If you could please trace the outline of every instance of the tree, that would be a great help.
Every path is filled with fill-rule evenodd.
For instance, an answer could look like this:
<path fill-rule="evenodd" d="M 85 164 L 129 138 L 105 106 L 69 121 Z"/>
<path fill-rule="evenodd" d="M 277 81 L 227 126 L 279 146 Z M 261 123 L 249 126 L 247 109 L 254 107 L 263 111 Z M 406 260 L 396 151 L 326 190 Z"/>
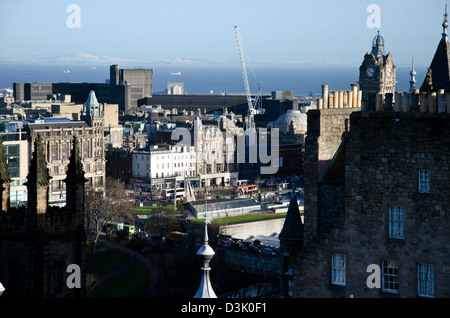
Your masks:
<path fill-rule="evenodd" d="M 104 192 L 95 192 L 91 190 L 86 190 L 85 201 L 85 213 L 88 226 L 93 229 L 94 235 L 92 255 L 95 255 L 97 242 L 101 231 L 108 223 L 119 219 L 125 222 L 129 222 L 132 221 L 133 204 L 126 195 L 124 185 L 115 179 L 107 178 Z"/>

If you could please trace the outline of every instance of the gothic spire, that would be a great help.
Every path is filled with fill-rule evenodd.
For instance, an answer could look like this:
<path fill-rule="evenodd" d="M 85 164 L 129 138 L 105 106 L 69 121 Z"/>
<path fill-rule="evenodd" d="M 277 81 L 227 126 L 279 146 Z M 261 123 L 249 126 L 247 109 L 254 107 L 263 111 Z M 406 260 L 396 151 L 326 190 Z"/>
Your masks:
<path fill-rule="evenodd" d="M 84 176 L 84 172 L 83 165 L 81 159 L 78 139 L 75 134 L 73 138 L 73 143 L 67 171 L 66 178 L 64 181 L 67 184 L 77 184 L 84 183 L 88 181 Z"/>
<path fill-rule="evenodd" d="M 49 174 L 49 170 L 47 166 L 47 162 L 45 156 L 43 144 L 41 135 L 37 134 L 34 141 L 34 151 L 30 162 L 29 171 L 25 185 L 35 187 L 48 187 L 50 183 L 51 178 Z"/>

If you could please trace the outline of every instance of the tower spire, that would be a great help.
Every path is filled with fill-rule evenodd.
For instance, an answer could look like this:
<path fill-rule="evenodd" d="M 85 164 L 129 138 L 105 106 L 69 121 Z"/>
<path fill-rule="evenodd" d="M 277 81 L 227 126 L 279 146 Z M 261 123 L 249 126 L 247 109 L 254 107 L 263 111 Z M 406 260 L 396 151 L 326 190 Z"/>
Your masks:
<path fill-rule="evenodd" d="M 410 73 L 411 78 L 410 83 L 410 93 L 414 93 L 413 92 L 415 88 L 416 82 L 415 78 L 416 74 L 414 67 L 415 60 L 413 56 L 412 61 L 412 69 Z"/>
<path fill-rule="evenodd" d="M 207 225 L 210 219 L 207 216 L 207 201 L 205 201 L 205 217 L 204 234 L 203 245 L 196 254 L 202 256 L 203 260 L 203 267 L 201 267 L 202 272 L 202 276 L 200 285 L 198 290 L 194 297 L 195 298 L 217 298 L 212 286 L 209 273 L 211 269 L 208 264 L 215 254 L 212 248 L 209 246 L 208 241 Z"/>
<path fill-rule="evenodd" d="M 443 30 L 442 36 L 442 40 L 440 41 L 448 41 L 448 34 L 447 30 L 448 26 L 448 21 L 447 16 L 448 18 L 447 9 L 447 5 L 446 3 L 445 9 L 444 20 L 442 24 Z"/>

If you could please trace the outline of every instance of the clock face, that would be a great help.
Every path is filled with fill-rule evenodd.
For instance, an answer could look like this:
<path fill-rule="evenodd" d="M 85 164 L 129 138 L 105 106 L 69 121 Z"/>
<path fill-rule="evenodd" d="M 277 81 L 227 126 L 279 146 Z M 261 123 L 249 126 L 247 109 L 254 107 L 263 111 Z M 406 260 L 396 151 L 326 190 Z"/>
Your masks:
<path fill-rule="evenodd" d="M 367 69 L 366 72 L 367 76 L 369 77 L 373 77 L 375 70 L 371 67 Z"/>
<path fill-rule="evenodd" d="M 386 71 L 386 73 L 388 77 L 391 76 L 392 72 L 392 69 L 388 68 Z"/>

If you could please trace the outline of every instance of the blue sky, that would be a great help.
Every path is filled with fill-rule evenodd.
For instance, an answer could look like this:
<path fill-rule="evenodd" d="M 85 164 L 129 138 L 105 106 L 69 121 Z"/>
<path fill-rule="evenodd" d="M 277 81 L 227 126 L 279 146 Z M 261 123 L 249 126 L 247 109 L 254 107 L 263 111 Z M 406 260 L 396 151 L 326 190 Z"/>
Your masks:
<path fill-rule="evenodd" d="M 130 0 L 126 1 L 106 0 L 2 0 L 0 6 L 0 63 L 83 63 L 93 65 L 111 65 L 153 67 L 157 65 L 227 65 L 239 63 L 239 59 L 233 24 L 238 24 L 242 37 L 247 58 L 256 65 L 288 66 L 309 64 L 322 65 L 334 64 L 360 66 L 365 52 L 370 51 L 372 38 L 376 35 L 376 29 L 368 28 L 366 22 L 371 13 L 366 10 L 369 4 L 377 4 L 380 9 L 381 32 L 386 42 L 386 49 L 393 54 L 394 63 L 398 66 L 410 66 L 413 55 L 418 66 L 429 65 L 441 36 L 445 1 L 405 0 L 381 1 L 344 0 L 340 1 L 322 0 L 310 1 L 288 0 L 271 1 L 265 0 L 163 0 Z M 80 7 L 80 28 L 68 28 L 66 21 L 70 14 L 65 11 L 71 3 Z"/>

